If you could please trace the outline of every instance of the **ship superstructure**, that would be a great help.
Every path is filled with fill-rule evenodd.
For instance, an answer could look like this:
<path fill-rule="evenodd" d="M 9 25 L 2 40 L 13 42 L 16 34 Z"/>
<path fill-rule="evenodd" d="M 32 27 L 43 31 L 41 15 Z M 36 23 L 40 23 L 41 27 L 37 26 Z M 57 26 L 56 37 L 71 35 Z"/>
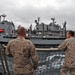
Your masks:
<path fill-rule="evenodd" d="M 15 26 L 13 22 L 12 21 L 10 22 L 6 20 L 5 19 L 6 15 L 4 14 L 2 15 L 0 15 L 0 35 L 11 36 L 13 37 L 15 34 Z"/>
<path fill-rule="evenodd" d="M 56 23 L 55 18 L 51 18 L 52 22 L 48 24 L 45 24 L 45 23 L 39 23 L 40 20 L 40 17 L 37 20 L 35 20 L 35 23 L 36 23 L 35 30 L 32 31 L 32 25 L 30 26 L 29 33 L 31 36 L 32 34 L 34 35 L 33 33 L 30 33 L 32 32 L 35 31 L 35 34 L 36 36 L 61 36 L 61 37 L 65 37 L 66 34 L 65 34 L 66 33 L 66 21 L 63 23 L 63 28 L 61 27 L 62 26 Z M 30 31 L 31 31 L 31 32 Z"/>

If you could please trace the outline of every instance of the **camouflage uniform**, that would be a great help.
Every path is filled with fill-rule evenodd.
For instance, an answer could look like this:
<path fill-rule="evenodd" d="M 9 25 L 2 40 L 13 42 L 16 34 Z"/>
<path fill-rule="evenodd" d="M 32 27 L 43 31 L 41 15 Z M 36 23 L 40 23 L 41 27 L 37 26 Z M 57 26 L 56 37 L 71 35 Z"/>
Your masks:
<path fill-rule="evenodd" d="M 63 75 L 67 75 L 67 71 L 68 73 L 69 71 L 70 75 L 75 75 L 75 38 L 71 37 L 73 38 L 67 39 L 62 43 L 59 45 L 58 49 L 61 50 L 65 50 L 65 57 L 64 64 L 63 65 L 61 74 Z"/>
<path fill-rule="evenodd" d="M 6 53 L 8 56 L 11 52 L 12 57 L 13 55 L 14 65 L 14 71 L 15 75 L 33 75 L 34 71 L 34 69 L 35 71 L 38 65 L 38 58 L 37 53 L 35 49 L 35 46 L 31 43 L 33 42 L 29 42 L 31 41 L 24 39 L 26 38 L 19 39 L 21 38 L 16 38 L 18 39 L 11 40 L 8 44 L 6 49 Z"/>

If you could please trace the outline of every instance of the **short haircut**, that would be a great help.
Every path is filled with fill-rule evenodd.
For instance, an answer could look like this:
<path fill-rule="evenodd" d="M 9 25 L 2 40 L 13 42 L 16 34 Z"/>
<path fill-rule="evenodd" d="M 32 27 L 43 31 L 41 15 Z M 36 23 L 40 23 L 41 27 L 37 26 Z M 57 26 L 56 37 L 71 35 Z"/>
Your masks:
<path fill-rule="evenodd" d="M 67 32 L 72 36 L 74 36 L 74 31 L 70 30 L 70 31 Z"/>
<path fill-rule="evenodd" d="M 19 35 L 23 35 L 22 36 L 26 33 L 26 29 L 23 27 L 19 27 L 17 30 L 17 34 Z"/>

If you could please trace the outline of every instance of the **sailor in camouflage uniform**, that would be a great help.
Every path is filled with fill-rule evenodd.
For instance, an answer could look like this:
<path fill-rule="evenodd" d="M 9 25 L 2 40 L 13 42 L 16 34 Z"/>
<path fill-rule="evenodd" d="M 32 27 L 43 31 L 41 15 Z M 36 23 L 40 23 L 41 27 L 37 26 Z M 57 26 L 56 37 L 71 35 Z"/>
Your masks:
<path fill-rule="evenodd" d="M 19 36 L 15 39 L 10 41 L 7 46 L 6 50 L 6 54 L 9 55 L 10 53 L 13 57 L 14 63 L 14 74 L 17 75 L 34 75 L 34 71 L 37 69 L 38 63 L 38 57 L 37 53 L 35 49 L 35 47 L 31 41 L 27 40 L 24 38 L 26 34 L 26 31 L 24 27 L 19 27 L 17 31 L 18 35 Z"/>
<path fill-rule="evenodd" d="M 75 75 L 75 43 L 74 32 L 72 31 L 68 31 L 67 34 L 67 38 L 64 42 L 59 45 L 58 49 L 61 50 L 65 50 L 65 58 L 63 66 L 61 71 L 61 75 L 68 75 L 67 73 L 71 73 L 69 75 Z"/>

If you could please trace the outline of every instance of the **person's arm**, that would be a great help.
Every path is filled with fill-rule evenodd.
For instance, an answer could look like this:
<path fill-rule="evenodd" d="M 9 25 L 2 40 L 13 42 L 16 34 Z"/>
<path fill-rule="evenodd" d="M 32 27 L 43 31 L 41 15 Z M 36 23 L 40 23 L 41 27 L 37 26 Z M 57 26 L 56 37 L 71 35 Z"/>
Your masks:
<path fill-rule="evenodd" d="M 38 66 L 38 57 L 37 52 L 34 45 L 33 44 L 32 42 L 30 45 L 30 53 L 33 65 L 34 70 L 36 70 Z"/>
<path fill-rule="evenodd" d="M 58 50 L 65 50 L 67 47 L 68 40 L 67 39 L 65 40 L 58 46 Z"/>

